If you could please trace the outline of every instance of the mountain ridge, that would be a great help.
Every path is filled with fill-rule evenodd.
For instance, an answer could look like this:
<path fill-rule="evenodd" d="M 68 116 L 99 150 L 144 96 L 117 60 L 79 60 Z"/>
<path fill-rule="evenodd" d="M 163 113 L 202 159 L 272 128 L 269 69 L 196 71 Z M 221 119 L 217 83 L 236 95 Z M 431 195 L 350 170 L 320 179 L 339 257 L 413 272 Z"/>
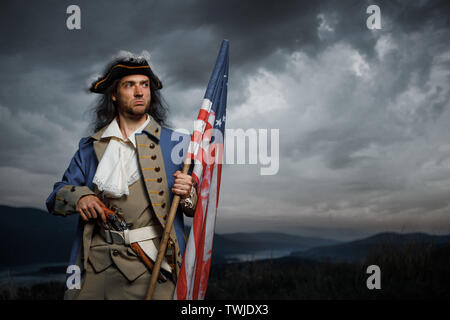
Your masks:
<path fill-rule="evenodd" d="M 445 244 L 450 243 L 450 235 L 438 236 L 420 232 L 404 234 L 392 232 L 383 232 L 364 238 L 346 242 L 318 237 L 308 237 L 269 231 L 246 233 L 241 232 L 220 234 L 216 233 L 214 237 L 213 264 L 219 264 L 228 262 L 227 256 L 243 254 L 251 254 L 264 251 L 269 252 L 286 251 L 291 253 L 290 257 L 304 259 L 342 261 L 359 261 L 367 256 L 368 252 L 383 243 L 393 243 L 400 245 L 414 242 Z M 68 217 L 54 216 L 40 209 L 29 207 L 20 208 L 0 205 L 0 218 L 7 223 L 3 223 L 3 230 L 0 234 L 0 249 L 2 254 L 0 260 L 0 268 L 31 264 L 61 262 L 68 261 L 73 240 L 75 236 L 78 218 L 76 214 Z"/>
<path fill-rule="evenodd" d="M 437 246 L 450 245 L 450 235 L 432 235 L 422 232 L 408 233 L 404 234 L 396 232 L 382 232 L 368 237 L 339 244 L 328 246 L 321 246 L 302 251 L 291 252 L 291 257 L 315 260 L 323 261 L 342 262 L 360 262 L 367 258 L 368 255 L 376 251 L 383 250 L 384 247 L 386 250 L 393 249 L 402 249 L 414 246 Z"/>

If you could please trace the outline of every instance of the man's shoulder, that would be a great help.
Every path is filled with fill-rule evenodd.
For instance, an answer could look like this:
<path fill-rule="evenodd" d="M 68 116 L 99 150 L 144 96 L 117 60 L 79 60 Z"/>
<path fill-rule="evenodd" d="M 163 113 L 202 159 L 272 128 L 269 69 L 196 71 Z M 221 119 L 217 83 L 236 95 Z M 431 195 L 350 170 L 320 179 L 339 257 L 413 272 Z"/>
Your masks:
<path fill-rule="evenodd" d="M 79 140 L 78 147 L 81 152 L 84 152 L 93 150 L 93 144 L 94 138 L 93 140 L 92 136 L 85 136 L 87 137 L 83 137 Z"/>
<path fill-rule="evenodd" d="M 104 131 L 108 128 L 109 124 L 106 125 L 91 135 L 91 136 L 85 138 L 87 139 L 92 138 L 94 140 L 100 140 L 102 135 L 103 135 Z"/>
<path fill-rule="evenodd" d="M 91 136 L 85 136 L 87 137 L 82 137 L 79 142 L 80 145 L 89 144 L 87 143 L 92 143 L 92 139 L 93 140 Z"/>
<path fill-rule="evenodd" d="M 86 160 L 88 160 L 94 157 L 95 157 L 95 153 L 93 143 L 92 144 L 93 140 L 92 137 L 88 136 L 89 137 L 84 137 L 79 140 L 78 146 L 78 150 L 75 152 L 74 159 L 77 159 L 82 162 Z"/>

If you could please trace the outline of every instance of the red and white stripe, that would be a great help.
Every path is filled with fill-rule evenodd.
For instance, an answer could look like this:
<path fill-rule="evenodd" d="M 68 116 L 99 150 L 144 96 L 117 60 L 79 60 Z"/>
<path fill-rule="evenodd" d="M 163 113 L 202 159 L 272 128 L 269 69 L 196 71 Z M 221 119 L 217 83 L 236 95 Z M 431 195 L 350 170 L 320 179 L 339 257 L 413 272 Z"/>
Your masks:
<path fill-rule="evenodd" d="M 174 296 L 174 299 L 183 300 L 187 299 L 192 300 L 204 299 L 208 281 L 211 259 L 216 217 L 222 165 L 222 160 L 217 158 L 222 157 L 222 152 L 216 151 L 221 149 L 211 143 L 212 130 L 215 119 L 215 114 L 211 110 L 211 101 L 205 98 L 194 126 L 194 133 L 191 140 L 187 156 L 195 161 L 195 163 L 192 175 L 198 186 L 198 201 L 190 234 L 188 240 Z"/>

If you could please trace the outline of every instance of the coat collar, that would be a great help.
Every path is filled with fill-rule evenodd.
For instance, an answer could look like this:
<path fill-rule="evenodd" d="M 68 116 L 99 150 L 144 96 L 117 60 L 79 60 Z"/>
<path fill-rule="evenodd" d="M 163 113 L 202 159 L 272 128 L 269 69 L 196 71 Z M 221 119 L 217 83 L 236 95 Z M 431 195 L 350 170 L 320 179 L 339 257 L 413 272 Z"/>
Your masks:
<path fill-rule="evenodd" d="M 160 124 L 156 121 L 155 121 L 153 117 L 149 115 L 149 116 L 151 119 L 149 123 L 142 131 L 142 133 L 146 133 L 151 139 L 158 143 L 159 143 L 160 140 L 161 130 L 162 129 Z"/>

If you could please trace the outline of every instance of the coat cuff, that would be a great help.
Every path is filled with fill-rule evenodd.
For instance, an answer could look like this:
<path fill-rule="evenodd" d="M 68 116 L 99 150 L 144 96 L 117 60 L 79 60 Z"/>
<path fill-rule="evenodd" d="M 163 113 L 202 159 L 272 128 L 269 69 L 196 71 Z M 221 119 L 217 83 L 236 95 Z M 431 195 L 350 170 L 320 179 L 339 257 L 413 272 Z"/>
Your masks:
<path fill-rule="evenodd" d="M 56 194 L 55 208 L 54 211 L 56 215 L 62 215 L 64 216 L 78 213 L 76 210 L 77 203 L 80 198 L 87 195 L 96 195 L 88 186 L 82 186 L 64 185 Z"/>

